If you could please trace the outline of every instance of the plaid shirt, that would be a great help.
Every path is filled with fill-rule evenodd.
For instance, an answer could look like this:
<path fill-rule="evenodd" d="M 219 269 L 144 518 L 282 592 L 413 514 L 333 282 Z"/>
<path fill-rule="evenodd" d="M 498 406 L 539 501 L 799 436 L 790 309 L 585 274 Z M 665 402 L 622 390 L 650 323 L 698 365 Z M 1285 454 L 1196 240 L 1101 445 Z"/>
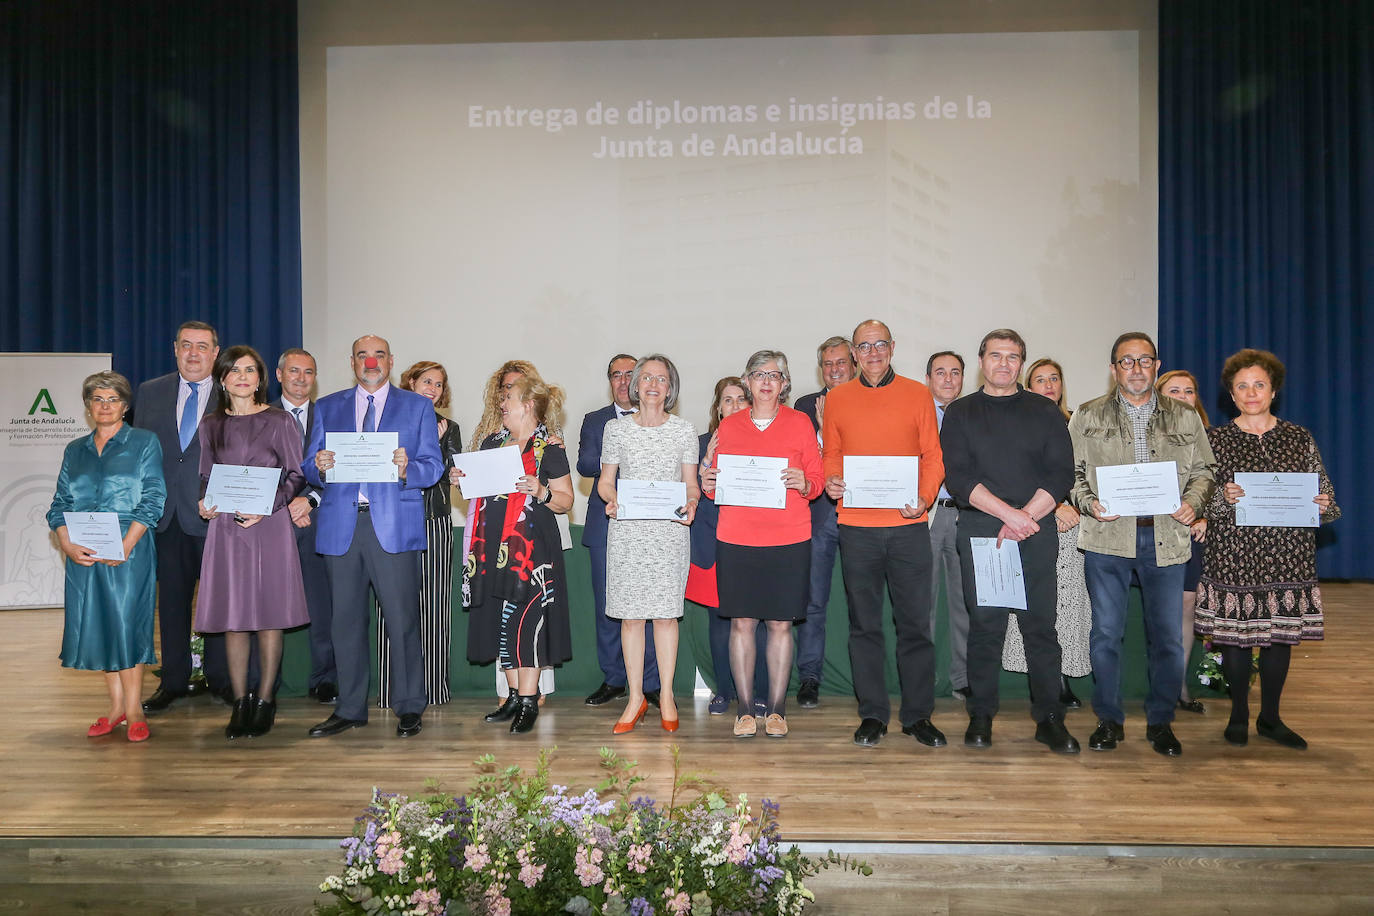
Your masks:
<path fill-rule="evenodd" d="M 1157 405 L 1157 394 L 1152 390 L 1150 400 L 1139 406 L 1132 405 L 1118 390 L 1118 398 L 1133 427 L 1135 463 L 1148 463 L 1151 459 L 1151 452 L 1147 438 L 1147 430 L 1150 419 Z"/>

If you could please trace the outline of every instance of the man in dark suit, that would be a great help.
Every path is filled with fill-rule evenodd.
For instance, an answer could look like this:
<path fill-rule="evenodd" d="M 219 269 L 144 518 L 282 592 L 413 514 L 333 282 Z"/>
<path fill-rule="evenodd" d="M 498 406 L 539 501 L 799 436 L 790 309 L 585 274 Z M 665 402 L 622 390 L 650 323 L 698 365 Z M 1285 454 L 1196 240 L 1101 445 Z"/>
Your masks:
<path fill-rule="evenodd" d="M 582 541 L 590 556 L 594 600 L 598 663 L 603 673 L 603 684 L 584 701 L 590 706 L 600 706 L 626 695 L 626 675 L 621 643 L 621 621 L 606 618 L 606 544 L 608 525 L 605 503 L 597 492 L 604 429 L 607 422 L 634 412 L 629 399 L 630 379 L 637 361 L 635 357 L 621 353 L 611 358 L 607 368 L 613 403 L 584 416 L 580 434 L 577 471 L 580 476 L 591 481 L 591 486 Z M 646 627 L 644 685 L 646 697 L 656 705 L 660 682 L 653 646 L 652 627 Z"/>
<path fill-rule="evenodd" d="M 162 449 L 167 498 L 156 532 L 159 597 L 158 613 L 162 662 L 161 684 L 143 705 L 148 714 L 161 712 L 189 693 L 192 668 L 190 647 L 194 593 L 199 577 L 208 524 L 198 513 L 200 492 L 198 427 L 201 417 L 219 404 L 211 375 L 219 350 L 216 329 L 201 321 L 186 321 L 178 328 L 173 344 L 178 371 L 143 382 L 135 394 L 134 425 L 157 434 Z M 206 634 L 203 666 L 210 692 L 227 701 L 232 701 L 223 634 Z"/>
<path fill-rule="evenodd" d="M 310 487 L 288 505 L 294 526 L 310 622 L 311 673 L 309 679 L 309 694 L 326 705 L 337 699 L 337 677 L 331 633 L 332 621 L 332 598 L 324 559 L 317 551 L 314 518 L 323 495 L 321 489 Z M 281 398 L 273 404 L 293 415 L 301 429 L 303 448 L 309 442 L 315 421 L 314 399 L 317 370 L 316 361 L 307 350 L 291 347 L 282 353 L 276 371 L 276 378 L 281 387 Z"/>
<path fill-rule="evenodd" d="M 324 492 L 316 518 L 316 548 L 325 558 L 334 602 L 331 632 L 339 687 L 335 713 L 308 731 L 311 737 L 331 736 L 366 724 L 370 672 L 368 587 L 388 610 L 384 617 L 391 648 L 391 707 L 398 716 L 397 735 L 407 738 L 420 733 L 426 697 L 419 619 L 420 561 L 427 542 L 424 514 L 424 489 L 439 480 L 444 464 L 438 442 L 432 401 L 389 384 L 393 361 L 387 341 L 371 334 L 355 340 L 350 359 L 357 385 L 321 398 L 315 405 L 317 415 L 301 467 L 310 485 Z M 330 482 L 336 454 L 326 447 L 326 433 L 374 432 L 397 432 L 397 447 L 393 454 L 398 481 L 382 483 Z"/>
<path fill-rule="evenodd" d="M 834 564 L 839 542 L 836 501 L 824 493 L 811 502 L 812 525 L 810 585 L 806 618 L 797 628 L 797 664 L 800 680 L 797 697 L 799 706 L 812 709 L 819 705 L 819 693 L 825 650 L 826 614 L 831 591 Z M 801 397 L 795 404 L 796 409 L 806 414 L 819 434 L 823 420 L 826 392 L 854 378 L 856 367 L 849 340 L 842 336 L 833 336 L 822 343 L 816 351 L 824 387 L 821 391 Z"/>

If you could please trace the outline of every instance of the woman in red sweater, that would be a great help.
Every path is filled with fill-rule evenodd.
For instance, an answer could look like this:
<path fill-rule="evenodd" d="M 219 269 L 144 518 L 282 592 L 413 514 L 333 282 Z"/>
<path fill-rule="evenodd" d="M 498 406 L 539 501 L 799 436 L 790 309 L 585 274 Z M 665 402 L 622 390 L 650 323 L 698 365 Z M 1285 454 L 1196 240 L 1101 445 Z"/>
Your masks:
<path fill-rule="evenodd" d="M 765 620 L 768 632 L 766 656 L 769 688 L 765 732 L 772 737 L 786 736 L 785 703 L 793 659 L 792 623 L 804 619 L 808 599 L 811 531 L 809 503 L 823 488 L 823 472 L 814 429 L 805 414 L 784 405 L 792 386 L 784 353 L 764 349 L 750 356 L 743 375 L 751 394 L 752 406 L 723 420 L 717 431 L 717 450 L 709 468 L 702 474 L 704 485 L 719 507 L 716 554 L 720 617 L 731 618 L 730 665 L 739 698 L 734 732 L 737 737 L 752 737 L 757 731 L 752 695 L 756 662 L 755 633 L 759 620 Z M 784 467 L 778 473 L 784 485 L 782 505 L 768 508 L 731 504 L 745 495 L 738 489 L 733 497 L 728 479 L 716 488 L 723 456 L 783 458 Z"/>

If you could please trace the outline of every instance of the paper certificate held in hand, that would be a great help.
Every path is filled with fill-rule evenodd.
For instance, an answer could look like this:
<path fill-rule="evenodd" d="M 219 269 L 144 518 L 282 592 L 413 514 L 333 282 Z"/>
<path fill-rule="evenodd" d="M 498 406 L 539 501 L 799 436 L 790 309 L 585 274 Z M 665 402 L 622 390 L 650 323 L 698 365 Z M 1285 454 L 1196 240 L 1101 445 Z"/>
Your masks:
<path fill-rule="evenodd" d="M 616 482 L 617 496 L 616 519 L 621 521 L 630 520 L 656 520 L 661 519 L 680 520 L 686 517 L 686 484 L 679 481 L 649 481 L 620 478 Z"/>
<path fill-rule="evenodd" d="M 1098 467 L 1097 472 L 1097 498 L 1107 515 L 1122 516 L 1136 516 L 1173 515 L 1181 506 L 1176 461 L 1164 461 Z"/>
<path fill-rule="evenodd" d="M 63 517 L 71 543 L 87 548 L 95 559 L 122 561 L 126 559 L 122 542 L 122 534 L 117 512 L 64 512 Z"/>
<path fill-rule="evenodd" d="M 972 537 L 970 541 L 975 572 L 975 584 L 978 605 L 1023 610 L 1027 609 L 1024 579 L 1018 542 L 1004 539 L 999 549 L 996 537 Z"/>
<path fill-rule="evenodd" d="M 1309 472 L 1237 472 L 1233 481 L 1244 490 L 1245 494 L 1236 504 L 1236 525 L 1241 526 L 1303 527 L 1318 527 L 1320 523 L 1320 507 L 1313 501 L 1318 494 L 1318 474 Z"/>
<path fill-rule="evenodd" d="M 518 480 L 526 474 L 519 447 L 505 446 L 497 448 L 454 454 L 452 463 L 465 475 L 459 479 L 460 491 L 465 499 L 470 499 L 515 493 Z"/>
<path fill-rule="evenodd" d="M 328 483 L 398 482 L 398 469 L 394 462 L 394 453 L 398 447 L 398 432 L 325 432 L 325 449 L 334 453 L 334 466 L 324 474 Z"/>
<path fill-rule="evenodd" d="M 263 516 L 271 515 L 283 469 L 215 464 L 212 469 L 203 502 L 206 507 L 215 507 L 219 513 L 240 513 Z"/>
<path fill-rule="evenodd" d="M 718 472 L 714 500 L 717 505 L 727 505 L 779 509 L 785 508 L 786 490 L 782 475 L 787 466 L 786 459 L 781 457 L 728 455 L 717 455 Z"/>
<path fill-rule="evenodd" d="M 901 509 L 908 505 L 914 507 L 918 503 L 919 456 L 861 456 L 845 455 L 843 461 L 843 476 L 845 487 L 843 500 L 845 508 L 868 508 Z"/>

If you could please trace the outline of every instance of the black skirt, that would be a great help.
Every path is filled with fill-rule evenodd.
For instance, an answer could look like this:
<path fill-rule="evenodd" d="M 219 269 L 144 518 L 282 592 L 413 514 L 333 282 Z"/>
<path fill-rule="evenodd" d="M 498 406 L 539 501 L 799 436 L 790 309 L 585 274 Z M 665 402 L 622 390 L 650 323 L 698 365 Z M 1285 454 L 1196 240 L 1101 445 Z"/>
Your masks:
<path fill-rule="evenodd" d="M 766 620 L 800 621 L 805 619 L 809 595 L 811 542 L 809 540 L 790 545 L 765 547 L 751 547 L 717 542 L 716 549 L 719 606 L 718 615 L 727 618 L 752 618 Z"/>

